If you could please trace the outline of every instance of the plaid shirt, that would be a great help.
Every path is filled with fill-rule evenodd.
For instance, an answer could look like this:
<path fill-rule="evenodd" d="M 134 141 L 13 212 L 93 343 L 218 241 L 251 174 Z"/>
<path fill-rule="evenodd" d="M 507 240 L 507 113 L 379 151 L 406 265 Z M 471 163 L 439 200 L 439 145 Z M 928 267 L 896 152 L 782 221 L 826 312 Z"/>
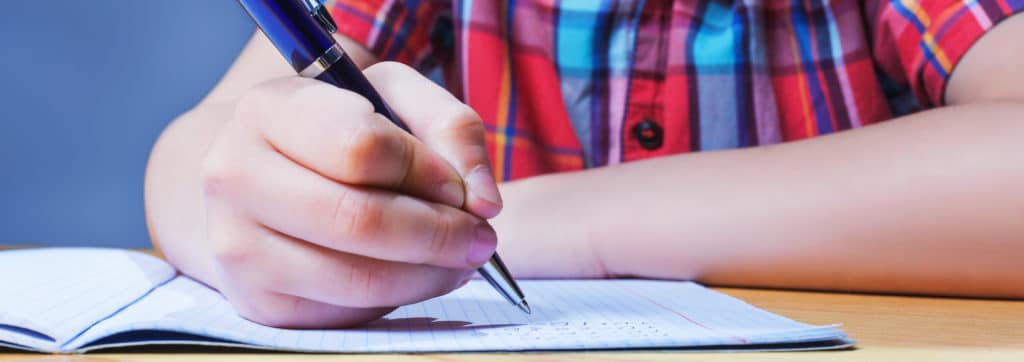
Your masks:
<path fill-rule="evenodd" d="M 404 62 L 422 70 L 441 69 L 447 88 L 478 112 L 486 124 L 489 152 L 498 180 L 600 166 L 682 152 L 735 148 L 796 140 L 871 124 L 910 112 L 943 104 L 943 89 L 954 66 L 976 40 L 997 23 L 1024 7 L 1024 0 L 743 0 L 336 0 L 328 3 L 342 34 L 362 43 L 382 59 Z"/>

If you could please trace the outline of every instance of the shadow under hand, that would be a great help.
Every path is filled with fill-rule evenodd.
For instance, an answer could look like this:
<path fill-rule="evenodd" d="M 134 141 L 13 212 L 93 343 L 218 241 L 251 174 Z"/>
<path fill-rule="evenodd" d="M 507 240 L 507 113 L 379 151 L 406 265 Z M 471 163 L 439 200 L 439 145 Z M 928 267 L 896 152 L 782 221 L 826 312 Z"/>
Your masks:
<path fill-rule="evenodd" d="M 438 330 L 467 330 L 465 331 L 516 326 L 519 324 L 473 324 L 473 322 L 452 320 L 440 320 L 435 318 L 427 317 L 391 318 L 385 317 L 362 326 L 357 330 L 376 331 L 384 330 L 392 332 L 399 332 L 404 331 L 408 332 Z"/>
<path fill-rule="evenodd" d="M 512 327 L 547 322 L 548 316 L 544 313 L 525 314 L 512 305 L 501 300 L 449 297 L 441 305 L 442 310 L 419 308 L 415 306 L 406 306 L 378 320 L 366 324 L 356 329 L 370 331 L 431 331 L 444 330 L 465 331 Z"/>

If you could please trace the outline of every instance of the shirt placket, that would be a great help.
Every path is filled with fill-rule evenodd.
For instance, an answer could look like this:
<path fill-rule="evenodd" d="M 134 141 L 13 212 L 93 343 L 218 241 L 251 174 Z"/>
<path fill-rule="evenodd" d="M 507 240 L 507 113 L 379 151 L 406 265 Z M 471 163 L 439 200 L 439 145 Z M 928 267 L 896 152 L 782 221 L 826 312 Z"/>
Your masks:
<path fill-rule="evenodd" d="M 665 133 L 673 131 L 664 118 L 662 103 L 664 81 L 667 71 L 666 59 L 671 26 L 672 6 L 671 2 L 648 1 L 642 11 L 637 25 L 633 64 L 630 76 L 624 121 L 618 135 L 622 145 L 621 158 L 623 162 L 649 158 L 663 153 Z"/>

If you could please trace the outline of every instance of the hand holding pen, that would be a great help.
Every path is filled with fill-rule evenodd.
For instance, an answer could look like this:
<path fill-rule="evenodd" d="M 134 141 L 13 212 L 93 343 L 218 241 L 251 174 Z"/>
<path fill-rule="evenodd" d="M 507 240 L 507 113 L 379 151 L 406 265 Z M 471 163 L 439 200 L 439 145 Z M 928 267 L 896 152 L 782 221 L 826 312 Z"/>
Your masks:
<path fill-rule="evenodd" d="M 186 271 L 217 288 L 245 318 L 273 326 L 305 328 L 349 326 L 376 319 L 397 307 L 445 294 L 465 283 L 481 267 L 499 289 L 508 292 L 522 308 L 528 308 L 510 278 L 500 278 L 503 270 L 485 269 L 495 265 L 496 234 L 486 220 L 500 212 L 501 200 L 489 168 L 481 121 L 475 113 L 443 89 L 406 66 L 395 63 L 379 63 L 359 74 L 409 129 L 411 134 L 386 118 L 387 113 L 365 96 L 317 80 L 292 77 L 268 81 L 246 92 L 234 107 L 233 115 L 210 146 L 203 165 L 209 256 L 208 270 Z M 300 4 L 292 0 L 264 1 L 272 5 Z M 293 51 L 290 60 L 301 59 L 301 51 Z M 317 64 L 332 65 L 343 57 Z"/>

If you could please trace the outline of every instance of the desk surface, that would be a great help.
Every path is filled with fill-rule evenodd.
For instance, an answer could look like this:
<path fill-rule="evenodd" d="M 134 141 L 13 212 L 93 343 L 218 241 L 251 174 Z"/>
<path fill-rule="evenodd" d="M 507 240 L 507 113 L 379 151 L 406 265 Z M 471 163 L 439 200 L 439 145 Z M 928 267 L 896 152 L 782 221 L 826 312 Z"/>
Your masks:
<path fill-rule="evenodd" d="M 321 355 L 246 353 L 242 352 L 169 354 L 151 353 L 98 353 L 81 356 L 30 354 L 0 354 L 0 361 L 22 360 L 39 361 L 161 361 L 179 358 L 199 361 L 208 360 L 303 360 L 394 361 L 573 361 L 584 359 L 602 361 L 685 361 L 693 360 L 752 361 L 848 360 L 857 361 L 894 360 L 962 361 L 993 360 L 1024 361 L 1024 301 L 1010 301 L 873 295 L 727 288 L 713 288 L 760 307 L 796 320 L 813 324 L 841 323 L 848 334 L 859 342 L 855 350 L 825 352 L 707 353 L 659 351 L 637 352 L 594 352 L 458 354 L 371 355 Z"/>

